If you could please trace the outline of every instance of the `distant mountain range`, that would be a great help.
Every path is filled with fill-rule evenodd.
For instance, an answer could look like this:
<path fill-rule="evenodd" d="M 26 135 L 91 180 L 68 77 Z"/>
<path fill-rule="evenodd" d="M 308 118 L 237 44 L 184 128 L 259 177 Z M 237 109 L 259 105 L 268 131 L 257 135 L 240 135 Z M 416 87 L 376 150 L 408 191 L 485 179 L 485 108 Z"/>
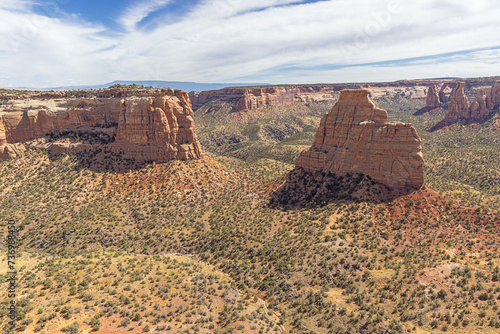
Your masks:
<path fill-rule="evenodd" d="M 117 84 L 128 85 L 135 84 L 147 87 L 180 89 L 187 92 L 194 91 L 204 91 L 217 90 L 229 87 L 252 87 L 276 85 L 268 83 L 204 83 L 176 81 L 146 80 L 117 80 L 113 82 L 97 85 L 64 86 L 43 88 L 35 87 L 0 87 L 1 88 L 24 90 L 31 90 L 44 91 L 53 90 L 57 91 L 95 89 L 102 89 Z M 477 82 L 484 83 L 484 85 L 491 85 L 500 80 L 500 76 L 493 77 L 473 78 L 460 78 L 456 77 L 436 78 L 405 80 L 400 80 L 392 82 L 362 82 L 340 83 L 326 83 L 304 84 L 294 84 L 300 86 L 341 85 L 351 85 L 372 84 L 381 86 L 388 85 L 400 85 L 404 86 L 410 83 L 419 84 L 430 85 L 437 82 L 448 81 L 466 80 L 470 84 Z M 289 84 L 282 84 L 281 86 L 289 86 Z"/>
<path fill-rule="evenodd" d="M 216 90 L 228 87 L 243 86 L 269 85 L 266 83 L 202 83 L 192 82 L 170 81 L 161 81 L 155 80 L 153 81 L 115 81 L 100 85 L 65 86 L 40 89 L 41 90 L 73 90 L 96 89 L 106 88 L 110 86 L 118 84 L 127 85 L 135 84 L 145 86 L 145 87 L 164 88 L 180 89 L 188 92 L 191 91 L 199 91 Z M 24 89 L 32 89 L 30 88 L 21 88 Z"/>

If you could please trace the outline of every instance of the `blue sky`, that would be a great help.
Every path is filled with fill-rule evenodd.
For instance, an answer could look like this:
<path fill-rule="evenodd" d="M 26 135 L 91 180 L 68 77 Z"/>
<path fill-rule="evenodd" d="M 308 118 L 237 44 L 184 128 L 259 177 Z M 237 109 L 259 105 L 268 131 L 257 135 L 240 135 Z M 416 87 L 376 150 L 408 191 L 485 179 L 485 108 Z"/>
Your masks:
<path fill-rule="evenodd" d="M 99 0 L 2 0 L 0 4 L 0 87 L 48 87 L 70 85 L 100 84 L 116 80 L 155 80 L 211 82 L 325 83 L 381 81 L 452 76 L 467 77 L 500 75 L 500 8 L 494 0 L 457 1 L 447 0 L 307 0 Z"/>

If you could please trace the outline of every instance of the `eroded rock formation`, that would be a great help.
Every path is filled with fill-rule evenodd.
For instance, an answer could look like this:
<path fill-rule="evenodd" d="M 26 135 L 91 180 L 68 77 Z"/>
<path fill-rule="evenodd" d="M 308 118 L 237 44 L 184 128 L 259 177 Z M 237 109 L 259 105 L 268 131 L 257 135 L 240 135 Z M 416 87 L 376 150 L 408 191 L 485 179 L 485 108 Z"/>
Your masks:
<path fill-rule="evenodd" d="M 453 92 L 450 102 L 448 106 L 448 112 L 445 117 L 451 121 L 456 121 L 465 118 L 469 118 L 470 114 L 469 101 L 465 93 L 465 82 L 458 82 Z"/>
<path fill-rule="evenodd" d="M 413 114 L 417 116 L 434 110 L 443 106 L 442 105 L 440 98 L 439 89 L 439 85 L 437 84 L 432 84 L 427 91 L 426 100 L 426 106 L 420 109 L 416 112 Z"/>
<path fill-rule="evenodd" d="M 24 145 L 20 144 L 16 144 L 8 143 L 5 129 L 5 125 L 4 116 L 0 114 L 0 160 L 11 158 L 23 153 L 25 149 Z"/>
<path fill-rule="evenodd" d="M 197 110 L 210 101 L 211 106 L 206 110 L 210 112 L 217 109 L 214 105 L 221 105 L 227 103 L 232 105 L 232 112 L 236 112 L 248 110 L 252 110 L 275 106 L 285 106 L 295 103 L 305 103 L 323 101 L 332 101 L 336 100 L 340 91 L 346 89 L 369 89 L 371 97 L 389 97 L 400 96 L 408 98 L 423 99 L 425 96 L 426 83 L 405 81 L 390 83 L 375 83 L 363 85 L 358 84 L 316 85 L 296 85 L 250 88 L 246 87 L 226 88 L 220 90 L 216 90 L 200 92 L 190 92 L 189 96 L 193 104 L 193 109 Z"/>
<path fill-rule="evenodd" d="M 388 116 L 386 111 L 376 107 L 370 99 L 366 90 L 344 90 L 332 110 L 324 115 L 316 134 L 315 140 L 311 148 L 302 152 L 296 162 L 296 167 L 292 176 L 302 171 L 306 174 L 319 175 L 322 185 L 328 177 L 351 179 L 347 184 L 373 189 L 373 184 L 381 187 L 376 191 L 378 195 L 357 194 L 356 197 L 372 197 L 376 199 L 384 199 L 420 188 L 423 183 L 423 159 L 421 149 L 421 141 L 414 127 L 409 124 L 397 122 L 388 122 Z M 290 183 L 283 185 L 287 192 L 293 191 L 294 183 L 290 178 Z M 337 180 L 331 187 L 337 187 Z M 298 179 L 304 179 L 305 175 L 301 175 Z M 352 179 L 356 180 L 353 184 Z"/>
<path fill-rule="evenodd" d="M 500 81 L 496 81 L 488 93 L 488 109 L 492 110 L 494 107 L 500 105 Z"/>
<path fill-rule="evenodd" d="M 455 88 L 455 84 L 454 83 L 446 82 L 441 87 L 439 94 L 440 101 L 443 103 L 447 103 L 450 99 L 454 88 Z"/>
<path fill-rule="evenodd" d="M 480 119 L 486 116 L 490 113 L 490 109 L 488 107 L 487 96 L 484 89 L 482 87 L 478 92 L 477 96 L 471 104 L 470 107 L 470 117 L 474 119 Z"/>
<path fill-rule="evenodd" d="M 430 86 L 427 93 L 426 102 L 426 107 L 433 108 L 437 108 L 441 106 L 441 103 L 439 95 L 439 87 L 437 84 L 433 84 L 435 85 Z"/>
<path fill-rule="evenodd" d="M 264 89 L 251 89 L 245 90 L 243 95 L 240 99 L 236 104 L 233 111 L 237 111 L 258 109 L 271 106 L 277 106 L 288 105 L 295 101 L 295 95 L 297 94 L 296 89 L 276 88 L 266 88 Z"/>
<path fill-rule="evenodd" d="M 58 154 L 97 151 L 107 151 L 138 164 L 150 161 L 165 162 L 174 159 L 198 159 L 201 155 L 200 145 L 194 132 L 194 117 L 187 92 L 178 90 L 160 89 L 146 93 L 135 94 L 122 89 L 119 93 L 110 93 L 110 90 L 99 91 L 99 95 L 92 98 L 72 98 L 66 99 L 58 97 L 52 101 L 48 95 L 42 101 L 29 101 L 30 104 L 40 103 L 39 109 L 27 108 L 20 102 L 2 110 L 0 118 L 0 158 L 8 158 L 20 153 L 25 149 L 23 143 L 39 138 L 61 139 L 70 136 L 72 140 L 39 143 L 35 143 Z"/>
<path fill-rule="evenodd" d="M 131 98 L 126 99 L 124 109 L 119 115 L 115 145 L 122 147 L 137 160 L 144 161 L 152 160 L 162 162 L 174 159 L 186 160 L 199 158 L 201 154 L 201 149 L 194 131 L 194 117 L 187 94 L 178 90 L 176 95 L 172 96 L 166 95 L 153 97 Z"/>
<path fill-rule="evenodd" d="M 232 112 L 259 109 L 272 106 L 286 106 L 296 102 L 303 102 L 329 100 L 334 99 L 332 94 L 340 88 L 329 85 L 316 85 L 314 86 L 284 86 L 257 88 L 227 88 L 213 91 L 195 92 L 190 92 L 189 96 L 193 104 L 195 110 L 199 108 L 208 102 L 216 100 L 233 104 Z"/>
<path fill-rule="evenodd" d="M 388 116 L 386 111 L 376 107 L 368 97 L 368 92 L 364 90 L 342 91 L 339 100 L 330 112 L 324 115 L 317 132 L 315 140 L 311 148 L 301 153 L 295 165 L 309 172 L 320 171 L 332 172 L 337 175 L 344 175 L 348 173 L 364 174 L 379 182 L 392 187 L 409 187 L 417 189 L 423 184 L 423 160 L 421 150 L 421 141 L 415 129 L 409 124 L 397 122 L 388 122 Z"/>
<path fill-rule="evenodd" d="M 445 84 L 441 87 L 440 96 L 442 91 L 443 91 L 451 86 L 454 86 L 449 103 L 447 105 L 441 101 L 443 107 L 449 109 L 443 120 L 434 125 L 430 130 L 434 131 L 458 122 L 470 123 L 471 122 L 481 122 L 491 115 L 494 109 L 500 105 L 500 81 L 496 81 L 487 93 L 483 87 L 480 87 L 472 103 L 469 104 L 469 101 L 465 93 L 465 82 L 457 82 L 450 84 Z M 420 111 L 415 114 L 419 114 Z"/>

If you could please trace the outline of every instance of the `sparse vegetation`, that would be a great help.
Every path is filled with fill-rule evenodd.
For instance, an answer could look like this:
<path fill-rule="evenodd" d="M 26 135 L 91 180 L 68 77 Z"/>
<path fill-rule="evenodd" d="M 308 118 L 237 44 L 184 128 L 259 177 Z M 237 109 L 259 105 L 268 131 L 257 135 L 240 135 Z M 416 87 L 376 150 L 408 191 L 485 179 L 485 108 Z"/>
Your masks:
<path fill-rule="evenodd" d="M 498 163 L 492 159 L 498 150 L 499 134 L 485 125 L 460 128 L 456 131 L 428 133 L 424 129 L 440 115 L 411 116 L 422 103 L 402 98 L 375 102 L 389 111 L 390 120 L 412 121 L 421 135 L 426 163 L 426 188 L 388 203 L 376 203 L 340 198 L 305 209 L 283 211 L 268 205 L 273 192 L 279 187 L 285 174 L 293 168 L 293 157 L 312 142 L 316 123 L 329 105 L 297 106 L 258 111 L 267 117 L 253 119 L 236 129 L 234 116 L 197 114 L 201 137 L 216 142 L 217 133 L 233 142 L 222 141 L 222 149 L 198 161 L 173 161 L 123 173 L 95 172 L 81 166 L 77 157 L 68 156 L 51 161 L 43 151 L 30 150 L 22 157 L 0 162 L 0 224 L 4 232 L 7 219 L 14 217 L 20 230 L 19 287 L 17 332 L 86 331 L 225 333 L 375 333 L 432 332 L 467 333 L 473 330 L 495 334 L 500 326 L 499 252 Z M 277 138 L 265 134 L 268 127 L 291 121 L 289 129 L 300 127 L 303 131 Z M 6 269 L 0 267 L 0 304 L 6 306 Z M 0 327 L 7 331 L 6 308 L 1 308 Z M 226 127 L 218 121 L 227 117 L 231 120 Z"/>

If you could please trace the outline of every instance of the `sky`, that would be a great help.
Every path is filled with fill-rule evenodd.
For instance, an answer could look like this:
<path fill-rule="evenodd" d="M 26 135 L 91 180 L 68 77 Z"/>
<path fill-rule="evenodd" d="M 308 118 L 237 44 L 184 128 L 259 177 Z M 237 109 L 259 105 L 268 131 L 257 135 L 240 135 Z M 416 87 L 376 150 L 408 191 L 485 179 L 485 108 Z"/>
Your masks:
<path fill-rule="evenodd" d="M 366 82 L 445 77 L 479 77 L 500 75 L 500 7 L 496 0 L 265 0 L 0 0 L 0 87 L 49 87 L 102 84 L 116 80 L 145 80 L 190 81 L 205 83 L 255 82 L 276 84 Z"/>

